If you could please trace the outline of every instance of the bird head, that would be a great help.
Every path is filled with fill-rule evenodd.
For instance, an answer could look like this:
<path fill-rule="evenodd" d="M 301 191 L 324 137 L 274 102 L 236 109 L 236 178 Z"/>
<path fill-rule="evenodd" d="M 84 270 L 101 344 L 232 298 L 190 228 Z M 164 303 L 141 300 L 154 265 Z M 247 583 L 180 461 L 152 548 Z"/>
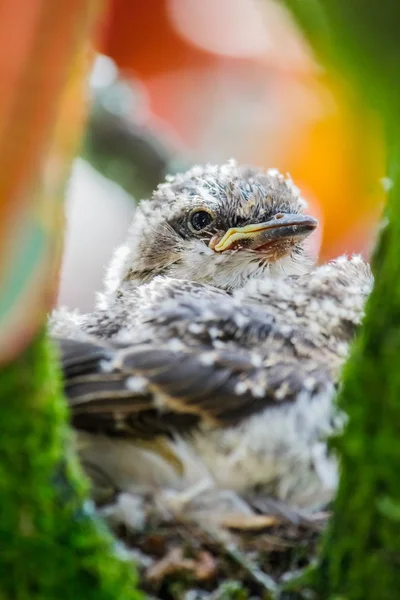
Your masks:
<path fill-rule="evenodd" d="M 230 292 L 241 287 L 250 279 L 281 274 L 300 274 L 306 272 L 313 264 L 304 247 L 304 240 L 318 225 L 316 219 L 304 213 L 306 204 L 291 181 L 274 170 L 263 171 L 257 168 L 237 165 L 233 160 L 219 166 L 194 167 L 185 173 L 170 177 L 156 189 L 151 200 L 142 201 L 137 208 L 127 241 L 116 253 L 110 267 L 106 285 L 110 291 L 149 281 L 158 274 L 210 284 Z"/>

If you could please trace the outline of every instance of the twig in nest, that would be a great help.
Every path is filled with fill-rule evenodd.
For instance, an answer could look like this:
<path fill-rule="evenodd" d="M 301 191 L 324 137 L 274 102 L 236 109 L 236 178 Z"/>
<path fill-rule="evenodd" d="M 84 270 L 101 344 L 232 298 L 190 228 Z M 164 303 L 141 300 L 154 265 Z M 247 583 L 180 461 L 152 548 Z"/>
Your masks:
<path fill-rule="evenodd" d="M 222 535 L 220 536 L 216 531 L 212 534 L 210 534 L 215 540 L 224 552 L 228 556 L 242 568 L 251 580 L 259 586 L 263 591 L 267 593 L 272 600 L 278 598 L 278 594 L 279 588 L 275 581 L 268 575 L 264 573 L 261 569 L 244 555 L 232 541 L 227 541 Z"/>
<path fill-rule="evenodd" d="M 220 520 L 219 524 L 225 528 L 240 531 L 260 531 L 278 525 L 280 521 L 277 517 L 269 515 L 251 515 L 231 514 L 233 515 L 228 515 L 224 518 Z"/>
<path fill-rule="evenodd" d="M 150 582 L 160 583 L 168 576 L 184 572 L 190 573 L 194 577 L 195 581 L 208 581 L 214 578 L 216 571 L 216 562 L 210 553 L 205 551 L 198 552 L 196 558 L 185 558 L 183 549 L 179 547 L 175 547 L 169 551 L 165 557 L 154 564 L 146 571 L 146 579 Z"/>

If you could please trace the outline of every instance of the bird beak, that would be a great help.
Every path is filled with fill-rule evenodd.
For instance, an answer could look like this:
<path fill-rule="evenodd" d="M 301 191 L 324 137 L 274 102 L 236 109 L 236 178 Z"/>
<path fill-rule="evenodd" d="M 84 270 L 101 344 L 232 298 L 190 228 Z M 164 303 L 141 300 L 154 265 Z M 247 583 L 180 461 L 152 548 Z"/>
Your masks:
<path fill-rule="evenodd" d="M 270 220 L 262 223 L 250 224 L 243 227 L 234 228 L 230 228 L 213 248 L 217 252 L 224 252 L 225 250 L 232 249 L 232 246 L 241 247 L 249 249 L 259 249 L 263 246 L 271 244 L 283 240 L 290 240 L 297 241 L 304 238 L 314 231 L 318 225 L 318 221 L 311 216 L 299 214 L 286 214 L 280 213 Z"/>

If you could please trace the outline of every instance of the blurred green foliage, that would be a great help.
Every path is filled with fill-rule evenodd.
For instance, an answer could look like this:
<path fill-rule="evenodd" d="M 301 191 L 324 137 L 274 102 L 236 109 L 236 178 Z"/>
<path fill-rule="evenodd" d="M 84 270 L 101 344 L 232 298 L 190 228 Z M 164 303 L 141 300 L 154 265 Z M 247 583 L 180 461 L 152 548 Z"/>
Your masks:
<path fill-rule="evenodd" d="M 400 51 L 399 35 L 400 3 L 396 0 L 348 0 L 344 1 L 332 0 L 283 0 L 307 36 L 312 45 L 328 67 L 337 69 L 351 78 L 358 87 L 362 99 L 385 113 L 399 106 L 400 100 L 400 86 L 396 85 L 399 77 Z"/>

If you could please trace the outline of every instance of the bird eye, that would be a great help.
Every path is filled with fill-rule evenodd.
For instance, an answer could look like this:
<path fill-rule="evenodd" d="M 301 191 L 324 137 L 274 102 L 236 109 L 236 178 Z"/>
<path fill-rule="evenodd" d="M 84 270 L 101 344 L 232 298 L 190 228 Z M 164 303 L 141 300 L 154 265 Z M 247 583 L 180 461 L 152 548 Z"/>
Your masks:
<path fill-rule="evenodd" d="M 212 215 L 205 210 L 199 210 L 192 213 L 190 217 L 189 223 L 192 229 L 196 231 L 200 231 L 209 225 L 214 219 Z"/>

